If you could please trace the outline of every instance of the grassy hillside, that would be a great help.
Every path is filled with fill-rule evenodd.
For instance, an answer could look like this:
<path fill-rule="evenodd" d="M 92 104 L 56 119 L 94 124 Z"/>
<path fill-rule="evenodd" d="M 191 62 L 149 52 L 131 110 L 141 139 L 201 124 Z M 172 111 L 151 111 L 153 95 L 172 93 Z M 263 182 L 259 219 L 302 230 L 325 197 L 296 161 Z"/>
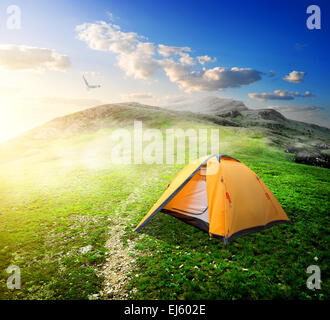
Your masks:
<path fill-rule="evenodd" d="M 328 169 L 299 164 L 289 160 L 293 156 L 271 142 L 277 137 L 266 128 L 238 127 L 239 120 L 170 111 L 149 107 L 124 105 L 79 113 L 55 120 L 19 138 L 0 146 L 0 299 L 88 299 L 95 293 L 100 298 L 115 298 L 120 296 L 118 291 L 125 292 L 129 298 L 146 299 L 268 299 L 272 298 L 329 299 L 329 188 L 330 177 Z M 221 128 L 221 152 L 237 157 L 259 175 L 275 195 L 294 224 L 282 225 L 235 240 L 226 247 L 216 239 L 210 239 L 208 235 L 169 216 L 160 213 L 140 234 L 131 231 L 162 193 L 171 180 L 183 165 L 114 165 L 110 162 L 108 136 L 116 127 L 131 126 L 133 119 L 143 120 L 145 126 L 165 129 L 170 127 L 195 128 Z M 322 272 L 322 289 L 313 291 L 306 288 L 307 266 L 318 264 Z M 5 271 L 10 264 L 20 266 L 22 276 L 22 290 L 7 290 L 6 281 L 8 275 Z M 117 283 L 103 271 L 106 267 L 119 275 L 128 276 L 127 281 Z M 83 253 L 88 244 L 91 250 Z"/>

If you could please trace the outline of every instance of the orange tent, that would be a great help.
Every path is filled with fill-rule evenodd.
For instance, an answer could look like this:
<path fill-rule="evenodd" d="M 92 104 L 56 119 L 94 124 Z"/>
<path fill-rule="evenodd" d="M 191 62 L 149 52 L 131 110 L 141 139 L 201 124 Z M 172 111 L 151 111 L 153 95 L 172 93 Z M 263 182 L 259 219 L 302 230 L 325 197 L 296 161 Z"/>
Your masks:
<path fill-rule="evenodd" d="M 139 224 L 134 231 L 138 231 L 158 213 L 161 212 L 169 214 L 208 233 L 212 236 L 219 238 L 226 244 L 231 240 L 249 233 L 268 228 L 276 224 L 289 222 L 288 217 L 273 194 L 255 173 L 237 159 L 225 155 L 219 156 L 213 155 L 201 158 L 189 164 L 179 172 L 162 195 Z"/>

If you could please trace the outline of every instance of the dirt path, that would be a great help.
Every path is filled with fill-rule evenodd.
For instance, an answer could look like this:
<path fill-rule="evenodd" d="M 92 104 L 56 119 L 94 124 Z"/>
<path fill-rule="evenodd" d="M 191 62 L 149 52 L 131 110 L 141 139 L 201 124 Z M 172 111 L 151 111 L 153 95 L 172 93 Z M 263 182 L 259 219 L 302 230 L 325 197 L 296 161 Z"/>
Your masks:
<path fill-rule="evenodd" d="M 135 243 L 131 240 L 128 246 L 124 247 L 121 238 L 124 234 L 125 222 L 114 226 L 111 231 L 113 235 L 108 239 L 105 245 L 108 250 L 108 257 L 107 255 L 105 266 L 103 267 L 102 274 L 105 278 L 104 282 L 103 295 L 102 299 L 114 299 L 116 300 L 127 299 L 128 293 L 125 288 L 129 281 L 128 275 L 132 266 L 133 266 L 135 261 L 133 257 L 128 253 L 134 253 L 134 247 Z"/>
<path fill-rule="evenodd" d="M 134 240 L 128 240 L 128 246 L 123 244 L 121 239 L 125 232 L 124 230 L 128 224 L 131 224 L 130 217 L 121 215 L 121 213 L 125 212 L 128 204 L 136 202 L 135 201 L 137 194 L 143 192 L 143 187 L 146 182 L 146 180 L 129 195 L 126 201 L 121 204 L 111 218 L 114 223 L 110 230 L 111 236 L 106 242 L 105 246 L 108 250 L 106 261 L 102 269 L 101 274 L 105 279 L 103 289 L 100 298 L 105 299 L 111 299 L 116 300 L 127 299 L 128 295 L 126 288 L 126 286 L 129 282 L 129 273 L 135 262 L 135 257 L 137 253 L 134 248 L 137 240 L 144 235 L 138 233 L 138 237 Z"/>

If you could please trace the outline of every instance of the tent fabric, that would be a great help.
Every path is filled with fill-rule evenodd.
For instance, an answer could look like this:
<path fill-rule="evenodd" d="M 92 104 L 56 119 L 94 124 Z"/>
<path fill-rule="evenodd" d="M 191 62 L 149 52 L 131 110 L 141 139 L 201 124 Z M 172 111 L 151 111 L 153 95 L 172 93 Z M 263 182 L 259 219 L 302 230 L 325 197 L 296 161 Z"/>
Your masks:
<path fill-rule="evenodd" d="M 167 203 L 181 190 L 198 171 L 203 164 L 207 162 L 211 158 L 215 156 L 206 156 L 199 159 L 189 164 L 185 167 L 177 174 L 163 194 L 146 215 L 135 229 L 134 231 L 138 231 L 160 211 L 164 208 Z"/>
<path fill-rule="evenodd" d="M 204 231 L 208 232 L 209 226 L 209 222 L 208 203 L 206 189 L 206 167 L 204 164 L 193 177 L 189 181 L 184 188 L 180 190 L 176 196 L 161 210 L 164 212 L 182 220 L 187 223 L 196 226 Z"/>
<path fill-rule="evenodd" d="M 206 232 L 213 236 L 222 240 L 226 243 L 231 240 L 243 235 L 270 227 L 279 223 L 289 222 L 288 217 L 277 200 L 268 188 L 255 173 L 237 159 L 227 156 L 212 155 L 197 160 L 183 168 L 172 181 L 164 193 L 138 225 L 134 231 L 138 231 L 159 212 L 163 212 L 173 216 Z"/>

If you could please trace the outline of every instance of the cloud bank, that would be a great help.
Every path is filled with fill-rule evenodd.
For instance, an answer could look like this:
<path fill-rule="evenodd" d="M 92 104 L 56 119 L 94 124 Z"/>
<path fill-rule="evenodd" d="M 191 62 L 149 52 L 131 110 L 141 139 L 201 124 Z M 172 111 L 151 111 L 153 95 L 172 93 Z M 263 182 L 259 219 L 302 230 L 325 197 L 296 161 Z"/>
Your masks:
<path fill-rule="evenodd" d="M 35 47 L 20 45 L 0 45 L 0 68 L 17 71 L 21 70 L 26 71 L 43 71 L 47 70 L 64 71 L 68 69 L 70 65 L 70 61 L 68 56 L 57 53 L 55 50 L 44 48 Z"/>
<path fill-rule="evenodd" d="M 269 100 L 292 100 L 296 97 L 300 97 L 304 98 L 311 97 L 316 97 L 310 91 L 306 91 L 306 92 L 302 94 L 298 92 L 282 90 L 274 90 L 273 92 L 269 93 L 249 93 L 248 96 L 252 99 L 263 102 Z"/>
<path fill-rule="evenodd" d="M 77 37 L 79 40 L 84 41 L 92 50 L 107 51 L 117 55 L 117 66 L 125 72 L 126 76 L 132 77 L 138 79 L 147 79 L 152 76 L 159 70 L 163 70 L 171 82 L 176 83 L 179 87 L 187 92 L 200 91 L 220 91 L 226 88 L 239 87 L 243 85 L 247 85 L 255 82 L 261 80 L 262 72 L 249 68 L 240 68 L 236 67 L 230 68 L 220 67 L 196 69 L 196 62 L 202 65 L 216 61 L 208 56 L 199 56 L 195 58 L 191 56 L 191 48 L 187 47 L 180 47 L 168 46 L 145 41 L 145 38 L 134 32 L 123 32 L 118 25 L 101 21 L 94 23 L 85 23 L 76 27 Z"/>

